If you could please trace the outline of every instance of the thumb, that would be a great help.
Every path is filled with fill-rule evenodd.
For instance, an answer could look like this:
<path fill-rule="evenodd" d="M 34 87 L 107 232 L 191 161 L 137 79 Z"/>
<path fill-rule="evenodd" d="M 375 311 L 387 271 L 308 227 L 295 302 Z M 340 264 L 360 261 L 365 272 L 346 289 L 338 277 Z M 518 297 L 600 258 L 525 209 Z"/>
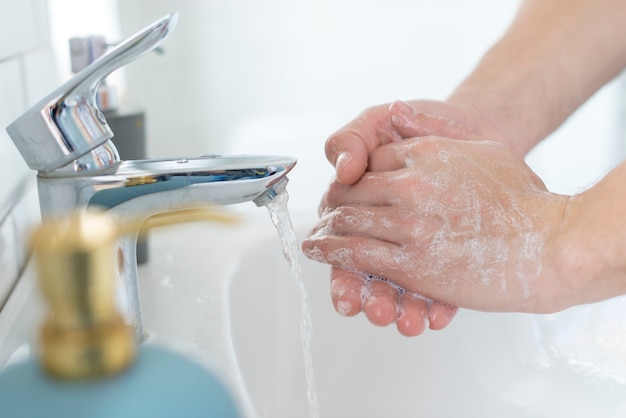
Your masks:
<path fill-rule="evenodd" d="M 369 154 L 378 147 L 386 143 L 392 142 L 398 136 L 393 131 L 393 127 L 390 122 L 388 110 L 388 105 L 371 107 L 365 111 L 357 118 L 333 134 L 326 142 L 325 150 L 328 161 L 335 166 L 337 181 L 342 184 L 352 184 L 359 180 L 367 168 Z"/>

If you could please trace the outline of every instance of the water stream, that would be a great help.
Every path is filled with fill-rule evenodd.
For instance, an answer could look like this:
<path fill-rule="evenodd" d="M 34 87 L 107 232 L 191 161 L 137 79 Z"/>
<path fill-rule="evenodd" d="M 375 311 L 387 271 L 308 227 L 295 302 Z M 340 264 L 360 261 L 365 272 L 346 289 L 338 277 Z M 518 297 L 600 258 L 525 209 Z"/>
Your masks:
<path fill-rule="evenodd" d="M 305 373 L 307 385 L 307 395 L 309 403 L 309 418 L 319 418 L 320 414 L 315 382 L 312 358 L 312 323 L 310 306 L 308 302 L 306 289 L 304 283 L 301 265 L 299 245 L 296 236 L 288 211 L 288 192 L 284 191 L 266 205 L 273 223 L 276 227 L 283 247 L 283 252 L 290 267 L 292 276 L 300 298 L 301 306 L 301 312 L 300 335 L 303 352 Z"/>

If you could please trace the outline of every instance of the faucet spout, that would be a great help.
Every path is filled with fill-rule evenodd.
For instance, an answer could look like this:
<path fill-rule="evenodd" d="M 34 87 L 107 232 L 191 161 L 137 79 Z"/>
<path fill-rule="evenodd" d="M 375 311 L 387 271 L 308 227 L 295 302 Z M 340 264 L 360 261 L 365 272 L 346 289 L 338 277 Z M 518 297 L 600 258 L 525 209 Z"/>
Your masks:
<path fill-rule="evenodd" d="M 133 201 L 132 206 L 140 206 L 144 213 L 152 214 L 170 210 L 182 209 L 199 204 L 211 204 L 225 205 L 255 200 L 273 190 L 280 181 L 293 167 L 296 161 L 292 157 L 258 155 L 252 156 L 224 156 L 215 155 L 195 158 L 185 158 L 161 160 L 145 160 L 123 161 L 114 172 L 92 177 L 93 190 L 82 189 L 82 201 L 88 205 L 97 205 L 108 209 L 122 205 L 129 201 Z"/>
<path fill-rule="evenodd" d="M 286 190 L 286 186 L 288 182 L 288 177 L 284 176 L 278 180 L 273 186 L 269 188 L 263 193 L 253 200 L 253 201 L 258 207 L 265 206 L 282 192 Z"/>

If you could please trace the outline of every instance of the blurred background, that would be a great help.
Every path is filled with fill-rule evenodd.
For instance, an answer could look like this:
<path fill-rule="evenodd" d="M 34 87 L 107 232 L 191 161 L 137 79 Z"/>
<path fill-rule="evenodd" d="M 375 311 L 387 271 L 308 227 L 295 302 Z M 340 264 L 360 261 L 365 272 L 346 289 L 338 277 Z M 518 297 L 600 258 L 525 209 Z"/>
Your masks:
<path fill-rule="evenodd" d="M 323 153 L 327 136 L 370 106 L 400 99 L 444 99 L 475 65 L 487 48 L 498 39 L 511 21 L 519 4 L 517 0 L 434 1 L 422 0 L 132 0 L 49 0 L 51 27 L 58 72 L 63 81 L 71 76 L 68 41 L 72 36 L 103 35 L 113 44 L 172 11 L 181 13 L 177 27 L 163 45 L 164 54 L 150 54 L 110 76 L 123 106 L 143 110 L 146 115 L 147 145 L 149 158 L 189 156 L 217 153 L 267 153 L 293 155 L 300 161 L 290 177 L 290 210 L 297 214 L 316 214 L 319 199 L 333 175 Z M 624 88 L 622 76 L 601 90 L 554 134 L 529 155 L 528 161 L 554 192 L 575 193 L 588 187 L 624 158 Z"/>

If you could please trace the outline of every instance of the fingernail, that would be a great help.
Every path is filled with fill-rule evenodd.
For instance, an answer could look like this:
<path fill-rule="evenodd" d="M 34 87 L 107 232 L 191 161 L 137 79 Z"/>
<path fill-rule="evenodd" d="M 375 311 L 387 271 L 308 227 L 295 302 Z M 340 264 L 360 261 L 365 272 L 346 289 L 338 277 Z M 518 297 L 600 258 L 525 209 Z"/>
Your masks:
<path fill-rule="evenodd" d="M 389 110 L 391 114 L 391 124 L 397 127 L 402 127 L 410 124 L 409 120 L 417 113 L 415 109 L 406 102 L 402 101 L 396 101 L 390 105 Z"/>
<path fill-rule="evenodd" d="M 396 115 L 392 115 L 391 117 L 391 121 L 394 126 L 402 126 L 404 123 L 404 119 L 403 119 Z"/>
<path fill-rule="evenodd" d="M 338 171 L 342 169 L 345 165 L 351 161 L 352 157 L 349 151 L 341 151 L 338 156 L 335 165 L 336 170 Z"/>
<path fill-rule="evenodd" d="M 390 106 L 390 110 L 392 111 L 396 111 L 402 114 L 407 115 L 413 115 L 417 112 L 416 111 L 411 105 L 406 102 L 402 101 L 396 101 Z"/>

